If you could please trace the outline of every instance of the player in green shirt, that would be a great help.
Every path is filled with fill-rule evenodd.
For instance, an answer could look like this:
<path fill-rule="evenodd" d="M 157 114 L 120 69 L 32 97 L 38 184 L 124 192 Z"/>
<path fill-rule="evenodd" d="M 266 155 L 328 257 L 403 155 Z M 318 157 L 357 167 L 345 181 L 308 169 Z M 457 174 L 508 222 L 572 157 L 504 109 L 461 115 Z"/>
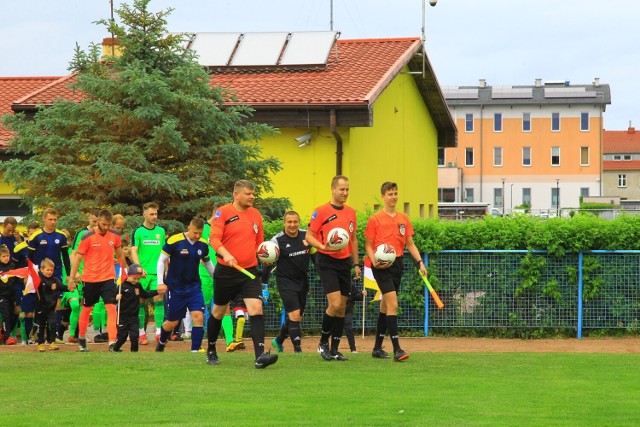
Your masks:
<path fill-rule="evenodd" d="M 148 202 L 143 207 L 143 216 L 144 220 L 143 224 L 134 230 L 131 237 L 131 259 L 134 264 L 140 264 L 145 272 L 147 277 L 142 277 L 140 283 L 146 291 L 157 290 L 157 264 L 164 244 L 166 239 L 166 233 L 164 229 L 156 224 L 158 216 L 159 205 L 154 202 Z M 164 318 L 164 299 L 163 295 L 159 295 L 153 298 L 154 304 L 154 320 L 156 328 L 156 340 L 158 340 Z M 146 334 L 145 315 L 145 304 L 141 304 L 139 312 L 140 324 L 140 334 L 139 345 L 148 345 Z"/>

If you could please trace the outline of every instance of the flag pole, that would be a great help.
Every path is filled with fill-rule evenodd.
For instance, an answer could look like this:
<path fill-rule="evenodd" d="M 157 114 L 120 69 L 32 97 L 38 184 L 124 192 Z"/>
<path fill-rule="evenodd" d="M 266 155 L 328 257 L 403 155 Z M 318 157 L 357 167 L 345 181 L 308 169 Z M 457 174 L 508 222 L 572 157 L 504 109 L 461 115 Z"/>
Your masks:
<path fill-rule="evenodd" d="M 363 294 L 363 298 L 362 303 L 363 301 L 362 308 L 362 338 L 364 341 L 365 335 L 365 315 L 367 302 L 366 299 L 366 295 Z"/>

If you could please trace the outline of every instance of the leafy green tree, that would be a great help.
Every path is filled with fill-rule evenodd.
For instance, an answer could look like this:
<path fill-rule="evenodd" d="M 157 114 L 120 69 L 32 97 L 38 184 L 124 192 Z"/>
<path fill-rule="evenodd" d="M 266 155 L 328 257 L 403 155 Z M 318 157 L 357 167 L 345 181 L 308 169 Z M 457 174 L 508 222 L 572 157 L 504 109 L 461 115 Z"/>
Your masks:
<path fill-rule="evenodd" d="M 229 106 L 224 103 L 235 99 L 232 91 L 212 86 L 207 71 L 199 65 L 193 52 L 185 47 L 185 35 L 168 34 L 165 21 L 172 9 L 154 13 L 149 11 L 149 0 L 134 0 L 132 7 L 124 3 L 117 12 L 121 22 L 98 21 L 120 41 L 120 55 L 101 59 L 99 46 L 93 44 L 86 52 L 77 47 L 69 70 L 76 74 L 72 88 L 83 95 L 81 102 L 59 99 L 51 106 L 39 109 L 33 120 L 25 120 L 22 114 L 4 116 L 3 123 L 15 133 L 8 151 L 16 157 L 0 165 L 5 181 L 24 194 L 25 201 L 37 210 L 45 206 L 52 206 L 61 212 L 61 226 L 84 225 L 88 209 L 108 207 L 127 216 L 139 214 L 143 203 L 154 200 L 160 203 L 162 218 L 186 223 L 195 215 L 209 216 L 213 207 L 230 200 L 234 181 L 247 178 L 255 183 L 259 206 L 269 207 L 269 200 L 260 200 L 260 195 L 271 189 L 270 174 L 281 170 L 281 163 L 276 158 L 262 158 L 258 140 L 277 131 L 267 125 L 250 122 L 253 110 L 247 105 Z M 279 199 L 275 202 L 281 211 L 283 202 Z"/>

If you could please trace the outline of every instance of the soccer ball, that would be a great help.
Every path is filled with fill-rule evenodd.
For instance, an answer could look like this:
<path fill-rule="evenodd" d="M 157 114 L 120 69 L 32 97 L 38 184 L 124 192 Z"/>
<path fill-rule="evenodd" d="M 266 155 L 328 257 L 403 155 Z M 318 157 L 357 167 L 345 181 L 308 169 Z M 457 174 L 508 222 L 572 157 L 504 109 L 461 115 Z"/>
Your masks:
<path fill-rule="evenodd" d="M 257 255 L 259 260 L 263 263 L 269 263 L 269 264 L 273 263 L 278 259 L 280 252 L 278 245 L 271 241 L 264 241 L 258 246 Z"/>
<path fill-rule="evenodd" d="M 342 249 L 348 245 L 350 240 L 350 237 L 348 232 L 342 228 L 337 227 L 331 230 L 330 231 L 327 237 L 327 243 L 329 247 L 336 249 Z"/>
<path fill-rule="evenodd" d="M 374 253 L 375 258 L 377 263 L 387 264 L 395 262 L 396 256 L 396 252 L 393 246 L 388 244 L 383 243 L 383 244 L 378 245 Z"/>

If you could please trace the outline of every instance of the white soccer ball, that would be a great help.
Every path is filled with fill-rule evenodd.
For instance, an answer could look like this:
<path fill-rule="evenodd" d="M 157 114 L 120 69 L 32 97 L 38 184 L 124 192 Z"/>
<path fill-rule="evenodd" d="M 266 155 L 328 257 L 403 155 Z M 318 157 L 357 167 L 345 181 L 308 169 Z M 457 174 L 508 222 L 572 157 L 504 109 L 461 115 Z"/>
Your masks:
<path fill-rule="evenodd" d="M 263 263 L 269 263 L 269 264 L 273 263 L 278 259 L 280 252 L 278 245 L 271 241 L 264 241 L 258 246 L 257 255 L 259 260 Z"/>
<path fill-rule="evenodd" d="M 393 246 L 388 244 L 383 243 L 383 244 L 378 245 L 374 253 L 375 258 L 377 263 L 387 264 L 395 261 L 397 255 L 395 250 Z"/>
<path fill-rule="evenodd" d="M 348 245 L 350 240 L 350 235 L 345 229 L 337 227 L 329 231 L 327 238 L 327 243 L 329 247 L 336 249 L 342 249 Z"/>

